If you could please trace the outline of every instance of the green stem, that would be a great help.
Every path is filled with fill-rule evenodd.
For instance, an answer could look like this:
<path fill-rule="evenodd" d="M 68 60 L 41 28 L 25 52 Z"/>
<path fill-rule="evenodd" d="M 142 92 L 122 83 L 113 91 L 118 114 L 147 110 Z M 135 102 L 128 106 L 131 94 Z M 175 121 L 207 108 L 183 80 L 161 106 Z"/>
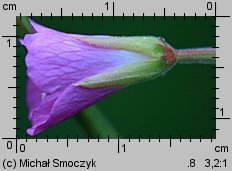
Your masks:
<path fill-rule="evenodd" d="M 195 48 L 191 49 L 185 49 L 175 50 L 175 52 L 177 56 L 177 63 L 184 64 L 191 64 L 195 63 L 206 64 L 215 64 L 215 58 L 211 58 L 216 56 L 216 50 L 212 48 Z"/>
<path fill-rule="evenodd" d="M 115 138 L 117 137 L 119 133 L 112 125 L 100 110 L 94 105 L 90 107 L 86 109 L 79 114 L 78 119 L 89 132 L 95 137 L 97 137 L 99 134 L 99 138 L 107 138 L 109 134 L 110 138 Z"/>

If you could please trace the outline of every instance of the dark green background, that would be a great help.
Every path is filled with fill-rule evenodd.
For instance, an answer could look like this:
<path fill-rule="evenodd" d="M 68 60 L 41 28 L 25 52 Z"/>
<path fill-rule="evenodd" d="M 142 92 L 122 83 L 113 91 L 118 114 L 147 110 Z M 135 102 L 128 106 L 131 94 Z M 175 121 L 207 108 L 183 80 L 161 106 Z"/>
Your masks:
<path fill-rule="evenodd" d="M 115 127 L 119 131 L 120 137 L 128 138 L 129 133 L 132 138 L 148 138 L 149 134 L 153 138 L 158 138 L 159 134 L 161 138 L 169 138 L 170 134 L 174 138 L 179 138 L 180 134 L 184 138 L 199 138 L 200 134 L 204 138 L 216 137 L 216 132 L 211 130 L 216 128 L 216 121 L 212 119 L 216 114 L 212 107 L 215 107 L 215 101 L 211 99 L 216 95 L 212 88 L 216 86 L 216 80 L 211 78 L 217 73 L 212 68 L 213 65 L 202 65 L 192 64 L 190 65 L 176 65 L 173 69 L 163 76 L 154 80 L 131 86 L 97 103 L 98 107 Z M 155 19 L 152 17 L 135 17 L 125 17 L 125 21 L 120 17 L 115 17 L 114 20 L 110 17 L 104 17 L 103 21 L 100 16 L 93 19 L 90 17 L 84 17 L 84 19 L 75 16 L 73 21 L 71 17 L 54 17 L 52 21 L 47 17 L 43 17 L 42 20 L 38 17 L 33 17 L 33 20 L 47 27 L 68 33 L 88 34 L 123 35 L 123 36 L 132 35 L 152 35 L 164 37 L 169 44 L 176 48 L 183 48 L 206 47 L 215 46 L 215 38 L 211 37 L 216 33 L 214 26 L 216 21 L 211 17 L 197 17 L 196 20 L 192 17 L 176 17 L 176 21 L 171 17 L 166 17 L 164 21 L 162 16 Z M 80 115 L 70 119 L 56 126 L 38 134 L 38 138 L 46 138 L 47 134 L 51 138 L 56 138 L 56 134 L 61 138 L 66 138 L 68 133 L 69 138 L 76 138 L 76 134 L 81 138 L 87 138 L 89 133 L 91 138 L 96 138 L 88 132 L 78 120 Z M 17 96 L 24 97 L 25 95 L 26 70 L 23 57 L 25 56 L 27 50 L 23 47 L 17 49 L 17 55 L 23 56 L 17 59 L 17 65 L 24 66 L 17 69 L 17 76 L 22 77 L 16 81 L 18 86 L 24 87 L 17 91 Z M 25 138 L 25 129 L 31 126 L 27 118 L 28 113 L 25 105 L 24 98 L 17 100 L 17 106 L 22 107 L 17 110 L 17 117 L 22 118 L 17 121 L 17 127 L 20 128 L 17 132 L 17 136 L 21 138 Z M 18 27 L 17 34 L 22 36 L 22 31 Z"/>

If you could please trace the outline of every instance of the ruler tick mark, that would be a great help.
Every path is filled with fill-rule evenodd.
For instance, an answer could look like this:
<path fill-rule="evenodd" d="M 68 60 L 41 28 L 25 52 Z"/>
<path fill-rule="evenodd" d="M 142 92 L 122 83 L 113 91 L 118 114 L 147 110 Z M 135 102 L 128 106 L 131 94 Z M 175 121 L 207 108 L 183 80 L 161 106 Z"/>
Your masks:
<path fill-rule="evenodd" d="M 22 119 L 18 117 L 16 117 L 12 119 L 18 120 L 16 119 Z"/>
<path fill-rule="evenodd" d="M 172 138 L 170 134 L 170 147 L 172 147 Z"/>
<path fill-rule="evenodd" d="M 15 87 L 7 87 L 9 88 L 13 88 L 17 89 L 18 88 L 22 88 L 18 86 Z"/>
<path fill-rule="evenodd" d="M 68 148 L 69 146 L 69 135 L 67 135 L 67 144 L 66 144 Z"/>
<path fill-rule="evenodd" d="M 63 9 L 61 7 L 61 13 L 60 18 L 62 21 L 63 15 Z"/>
<path fill-rule="evenodd" d="M 120 151 L 120 144 L 119 133 L 118 136 L 118 154 Z"/>
<path fill-rule="evenodd" d="M 211 118 L 213 119 L 217 119 L 215 120 L 220 119 L 224 120 L 225 119 L 226 120 L 231 118 L 222 118 L 218 117 L 220 118 Z"/>
<path fill-rule="evenodd" d="M 114 2 L 113 3 L 113 21 L 114 19 L 115 7 Z"/>
<path fill-rule="evenodd" d="M 217 129 L 213 128 L 212 131 L 219 131 L 219 129 L 215 128 Z"/>
<path fill-rule="evenodd" d="M 164 19 L 163 17 L 164 21 L 166 17 L 166 9 L 164 7 Z"/>
<path fill-rule="evenodd" d="M 220 69 L 221 68 L 221 69 L 225 67 L 215 67 L 216 66 L 212 67 L 213 68 L 218 69 L 216 68 Z"/>
<path fill-rule="evenodd" d="M 12 107 L 17 109 L 18 108 L 22 108 L 18 106 L 19 107 Z"/>
<path fill-rule="evenodd" d="M 16 99 L 17 98 L 22 98 L 18 96 L 16 96 L 12 97 Z"/>
<path fill-rule="evenodd" d="M 15 38 L 19 38 L 21 36 L 2 36 L 2 37 Z"/>

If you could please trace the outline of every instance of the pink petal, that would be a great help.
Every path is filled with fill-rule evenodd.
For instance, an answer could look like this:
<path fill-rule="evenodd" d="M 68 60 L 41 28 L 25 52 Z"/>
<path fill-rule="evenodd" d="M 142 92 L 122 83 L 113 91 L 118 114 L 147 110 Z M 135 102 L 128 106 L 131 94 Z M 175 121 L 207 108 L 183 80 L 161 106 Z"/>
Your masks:
<path fill-rule="evenodd" d="M 75 87 L 70 85 L 62 92 L 58 92 L 48 96 L 44 98 L 39 108 L 33 111 L 31 122 L 32 123 L 32 127 L 27 130 L 27 134 L 33 135 L 37 134 L 73 116 L 79 112 L 83 110 L 89 106 L 106 97 L 121 89 L 122 88 L 106 88 L 90 89 L 82 87 Z"/>

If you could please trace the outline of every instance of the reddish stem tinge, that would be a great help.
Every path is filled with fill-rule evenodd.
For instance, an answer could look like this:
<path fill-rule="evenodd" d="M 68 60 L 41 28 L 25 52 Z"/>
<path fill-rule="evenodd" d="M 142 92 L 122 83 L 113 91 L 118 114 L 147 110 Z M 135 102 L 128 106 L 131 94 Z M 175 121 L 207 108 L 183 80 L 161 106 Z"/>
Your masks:
<path fill-rule="evenodd" d="M 215 58 L 212 58 L 216 56 L 216 50 L 212 48 L 194 48 L 192 49 L 185 49 L 175 50 L 175 51 L 177 58 L 177 63 L 204 63 L 208 64 L 213 63 L 211 64 L 215 63 Z"/>

